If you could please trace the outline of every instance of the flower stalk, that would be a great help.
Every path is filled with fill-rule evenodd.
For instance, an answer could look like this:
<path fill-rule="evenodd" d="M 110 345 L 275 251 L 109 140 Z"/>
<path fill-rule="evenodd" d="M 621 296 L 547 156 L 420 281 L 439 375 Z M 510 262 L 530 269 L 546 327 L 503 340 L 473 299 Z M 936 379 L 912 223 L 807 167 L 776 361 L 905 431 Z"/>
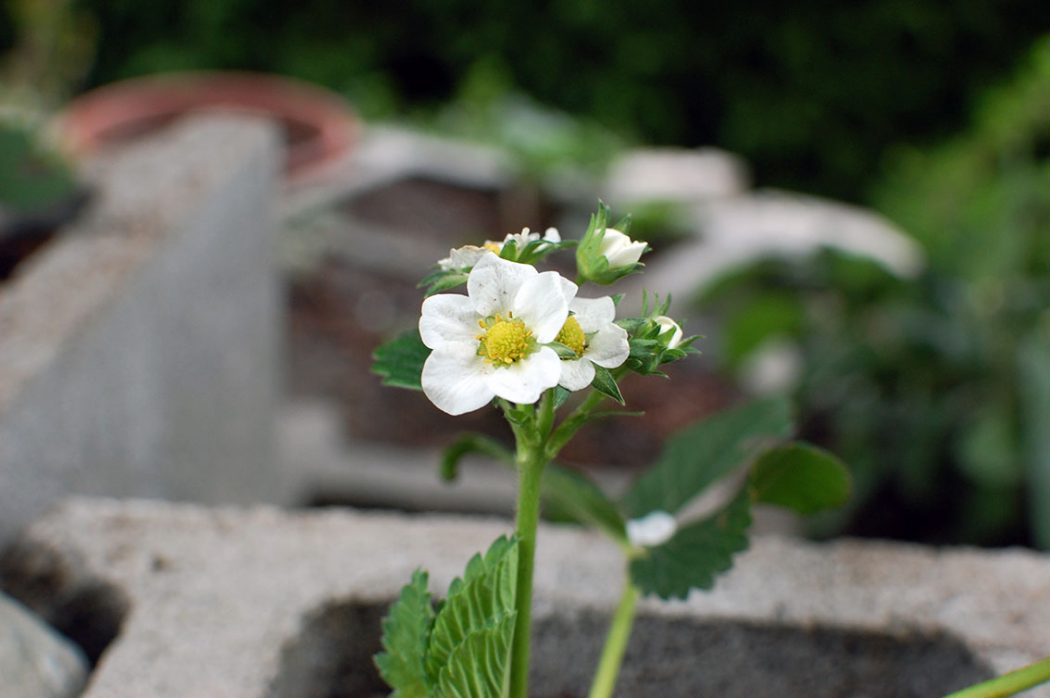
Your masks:
<path fill-rule="evenodd" d="M 629 579 L 629 574 L 620 601 L 609 629 L 599 663 L 587 698 L 611 698 L 631 633 L 637 604 L 641 592 Z"/>
<path fill-rule="evenodd" d="M 991 680 L 970 687 L 951 694 L 944 698 L 1006 698 L 1044 683 L 1050 681 L 1050 657 L 1017 670 Z"/>

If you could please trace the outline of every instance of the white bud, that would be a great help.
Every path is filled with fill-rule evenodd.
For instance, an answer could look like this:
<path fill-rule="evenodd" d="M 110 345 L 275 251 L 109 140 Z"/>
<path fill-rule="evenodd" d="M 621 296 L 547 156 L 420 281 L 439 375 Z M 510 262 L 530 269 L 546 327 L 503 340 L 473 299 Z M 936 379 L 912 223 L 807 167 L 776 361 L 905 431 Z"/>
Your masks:
<path fill-rule="evenodd" d="M 472 246 L 474 245 L 466 245 L 459 248 L 450 249 L 449 257 L 439 260 L 438 265 L 442 270 L 447 271 L 471 268 L 477 263 L 485 252 L 490 251 L 491 248 Z"/>
<path fill-rule="evenodd" d="M 683 332 L 679 324 L 671 318 L 666 316 L 658 316 L 653 319 L 661 327 L 660 335 L 666 334 L 670 330 L 674 330 L 666 344 L 667 348 L 672 349 L 677 348 L 683 337 Z"/>
<path fill-rule="evenodd" d="M 628 521 L 626 525 L 627 536 L 632 545 L 650 547 L 659 545 L 672 538 L 677 529 L 676 522 L 673 516 L 667 512 L 658 510 L 651 512 L 643 517 Z"/>
<path fill-rule="evenodd" d="M 619 268 L 631 266 L 638 262 L 647 245 L 645 241 L 633 241 L 625 234 L 613 228 L 607 228 L 600 245 L 599 251 L 607 260 L 611 268 Z"/>

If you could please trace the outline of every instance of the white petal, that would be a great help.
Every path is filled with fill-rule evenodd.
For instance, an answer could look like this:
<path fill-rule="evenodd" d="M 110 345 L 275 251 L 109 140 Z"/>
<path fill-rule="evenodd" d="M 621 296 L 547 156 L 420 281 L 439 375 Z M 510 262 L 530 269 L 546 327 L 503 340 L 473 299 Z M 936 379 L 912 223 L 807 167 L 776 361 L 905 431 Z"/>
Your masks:
<path fill-rule="evenodd" d="M 570 298 L 565 297 L 569 288 L 564 279 L 555 271 L 541 273 L 522 284 L 513 302 L 512 308 L 515 318 L 521 319 L 533 333 L 537 342 L 544 344 L 551 342 L 555 338 L 567 319 Z M 572 293 L 575 294 L 575 284 L 572 284 Z"/>
<path fill-rule="evenodd" d="M 575 298 L 570 304 L 570 309 L 574 314 L 584 333 L 590 334 L 613 322 L 615 318 L 615 305 L 610 296 L 594 299 Z"/>
<path fill-rule="evenodd" d="M 441 269 L 446 271 L 470 268 L 476 264 L 487 250 L 484 248 L 471 245 L 467 245 L 462 247 L 451 249 L 448 257 L 439 261 L 438 263 Z"/>
<path fill-rule="evenodd" d="M 677 527 L 674 517 L 665 511 L 653 511 L 641 518 L 628 521 L 626 525 L 626 530 L 629 541 L 635 546 L 657 546 L 669 540 L 674 536 Z"/>
<path fill-rule="evenodd" d="M 623 364 L 628 357 L 630 351 L 627 331 L 614 324 L 607 324 L 595 334 L 589 338 L 584 354 L 584 358 L 606 368 L 615 368 Z"/>
<path fill-rule="evenodd" d="M 542 239 L 547 242 L 554 243 L 561 243 L 561 237 L 559 231 L 553 227 L 549 227 L 545 232 Z"/>
<path fill-rule="evenodd" d="M 487 375 L 493 370 L 468 345 L 458 344 L 450 344 L 432 352 L 425 362 L 421 376 L 421 381 L 424 393 L 440 410 L 452 415 L 459 415 L 481 408 L 493 399 L 494 393 L 487 386 Z"/>
<path fill-rule="evenodd" d="M 591 362 L 585 359 L 577 359 L 573 360 L 561 360 L 561 375 L 559 381 L 559 385 L 569 390 L 575 391 L 583 389 L 589 386 L 594 378 L 595 370 Z"/>
<path fill-rule="evenodd" d="M 683 338 L 683 332 L 679 324 L 671 318 L 666 316 L 657 316 L 654 319 L 661 329 L 660 334 L 666 334 L 668 331 L 673 330 L 667 341 L 666 345 L 669 349 L 673 349 L 677 347 Z"/>
<path fill-rule="evenodd" d="M 513 310 L 512 303 L 524 283 L 538 275 L 536 269 L 530 265 L 516 263 L 503 260 L 491 252 L 482 256 L 469 275 L 467 284 L 468 294 L 477 313 L 483 318 Z"/>
<path fill-rule="evenodd" d="M 497 396 L 519 404 L 530 404 L 538 401 L 543 391 L 558 384 L 561 373 L 561 362 L 554 350 L 542 346 L 539 350 L 510 366 L 491 369 L 486 378 L 486 383 L 489 390 Z"/>
<path fill-rule="evenodd" d="M 602 239 L 599 249 L 600 253 L 608 260 L 610 267 L 616 268 L 633 265 L 638 262 L 648 243 L 640 241 L 634 241 L 625 234 L 615 229 L 607 228 Z"/>
<path fill-rule="evenodd" d="M 429 348 L 436 349 L 448 342 L 476 343 L 475 337 L 481 332 L 477 322 L 478 318 L 471 300 L 466 296 L 455 294 L 438 294 L 425 299 L 422 305 L 422 312 L 419 324 L 419 329 L 422 341 Z"/>

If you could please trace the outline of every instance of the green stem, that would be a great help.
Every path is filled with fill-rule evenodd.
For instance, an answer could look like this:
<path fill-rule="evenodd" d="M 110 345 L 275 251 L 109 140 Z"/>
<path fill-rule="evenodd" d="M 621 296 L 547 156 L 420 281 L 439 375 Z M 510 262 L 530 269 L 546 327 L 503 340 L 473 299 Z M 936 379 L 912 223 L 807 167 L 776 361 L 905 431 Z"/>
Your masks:
<path fill-rule="evenodd" d="M 1050 680 L 1050 657 L 1025 667 L 988 681 L 951 694 L 944 698 L 1003 698 L 1011 696 Z"/>
<path fill-rule="evenodd" d="M 516 619 L 511 659 L 510 698 L 527 698 L 527 691 L 531 629 L 531 610 L 537 527 L 540 513 L 540 487 L 545 462 L 543 445 L 518 439 L 518 460 L 519 481 L 516 526 L 516 532 L 519 542 L 519 554 L 516 601 Z"/>
<path fill-rule="evenodd" d="M 592 390 L 586 399 L 567 417 L 561 422 L 551 435 L 547 447 L 547 459 L 552 460 L 586 422 L 594 408 L 606 397 L 596 390 Z"/>
<path fill-rule="evenodd" d="M 640 593 L 637 587 L 628 579 L 610 627 L 595 676 L 589 694 L 589 698 L 611 698 L 631 632 L 637 603 Z"/>

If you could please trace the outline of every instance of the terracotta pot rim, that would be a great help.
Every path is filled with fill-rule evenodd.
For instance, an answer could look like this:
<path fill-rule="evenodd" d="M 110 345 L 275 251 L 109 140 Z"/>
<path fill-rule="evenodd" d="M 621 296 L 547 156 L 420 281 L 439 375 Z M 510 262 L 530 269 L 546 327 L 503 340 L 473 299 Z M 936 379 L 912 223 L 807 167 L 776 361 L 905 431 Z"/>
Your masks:
<path fill-rule="evenodd" d="M 75 99 L 58 118 L 58 131 L 63 142 L 73 155 L 86 155 L 128 139 L 128 132 L 155 122 L 177 118 L 180 114 L 220 110 L 274 117 L 285 123 L 310 129 L 309 137 L 287 146 L 286 172 L 292 178 L 299 178 L 343 156 L 357 140 L 358 122 L 353 112 L 339 96 L 321 87 L 292 78 L 271 74 L 230 71 L 192 71 L 157 74 L 128 79 L 99 87 Z"/>

